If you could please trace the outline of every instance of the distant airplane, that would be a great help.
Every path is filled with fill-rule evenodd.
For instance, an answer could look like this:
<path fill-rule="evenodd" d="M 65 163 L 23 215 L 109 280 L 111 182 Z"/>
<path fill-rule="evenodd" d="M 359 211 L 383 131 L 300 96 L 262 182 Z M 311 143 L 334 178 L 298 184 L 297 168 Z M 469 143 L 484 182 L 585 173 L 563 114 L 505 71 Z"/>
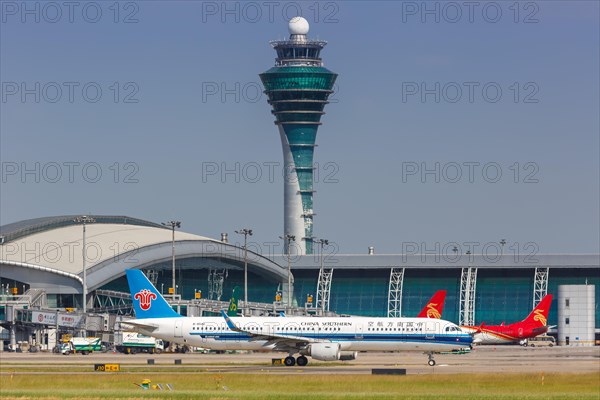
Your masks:
<path fill-rule="evenodd" d="M 522 321 L 507 325 L 494 325 L 487 326 L 483 324 L 479 326 L 460 326 L 466 332 L 470 332 L 473 336 L 473 344 L 504 344 L 516 342 L 522 342 L 526 339 L 540 335 L 548 331 L 547 321 L 548 315 L 552 300 L 552 295 L 548 293 L 540 302 L 529 315 L 529 316 Z"/>
<path fill-rule="evenodd" d="M 127 270 L 126 272 L 137 319 L 127 320 L 122 323 L 131 326 L 135 331 L 171 342 L 217 350 L 268 350 L 289 353 L 283 362 L 287 366 L 307 366 L 309 356 L 315 359 L 326 361 L 356 359 L 358 351 L 418 351 L 429 355 L 428 365 L 435 365 L 433 353 L 469 349 L 473 338 L 453 323 L 445 320 L 428 320 L 421 318 L 320 317 L 235 317 L 222 311 L 222 317 L 184 317 L 176 313 L 140 270 Z"/>
<path fill-rule="evenodd" d="M 436 292 L 423 309 L 417 316 L 417 318 L 426 318 L 441 319 L 445 299 L 446 295 L 446 290 L 440 290 Z"/>

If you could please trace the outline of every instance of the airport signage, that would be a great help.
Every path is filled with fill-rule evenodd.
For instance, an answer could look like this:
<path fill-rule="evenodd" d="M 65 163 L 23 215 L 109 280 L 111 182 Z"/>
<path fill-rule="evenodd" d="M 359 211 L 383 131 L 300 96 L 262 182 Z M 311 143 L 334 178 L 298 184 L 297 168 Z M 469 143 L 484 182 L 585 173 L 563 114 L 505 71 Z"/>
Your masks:
<path fill-rule="evenodd" d="M 32 311 L 32 317 L 31 322 L 42 324 L 51 325 L 56 325 L 56 317 L 57 317 L 56 313 L 51 313 L 35 311 Z"/>
<path fill-rule="evenodd" d="M 58 319 L 58 325 L 65 327 L 76 327 L 80 326 L 83 318 L 79 315 L 54 313 L 37 311 L 31 311 L 31 322 L 41 324 L 54 326 L 57 325 L 57 317 Z"/>
<path fill-rule="evenodd" d="M 94 364 L 94 371 L 99 372 L 119 372 L 120 370 L 120 364 Z"/>
<path fill-rule="evenodd" d="M 59 326 L 73 327 L 77 327 L 80 325 L 82 317 L 78 315 L 66 314 L 59 314 L 58 317 L 59 318 L 58 323 Z"/>

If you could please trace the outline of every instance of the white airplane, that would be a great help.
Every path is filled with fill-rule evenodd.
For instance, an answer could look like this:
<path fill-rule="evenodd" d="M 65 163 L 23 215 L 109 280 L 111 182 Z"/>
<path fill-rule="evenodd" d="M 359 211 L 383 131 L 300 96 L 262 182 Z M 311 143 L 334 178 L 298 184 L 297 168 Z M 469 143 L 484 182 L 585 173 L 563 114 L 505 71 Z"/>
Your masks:
<path fill-rule="evenodd" d="M 356 358 L 358 351 L 420 351 L 429 355 L 428 365 L 436 365 L 432 354 L 448 351 L 460 351 L 471 347 L 472 336 L 465 333 L 455 324 L 445 320 L 420 318 L 320 317 L 232 317 L 232 308 L 236 310 L 236 298 L 232 299 L 229 315 L 222 311 L 222 317 L 184 317 L 176 313 L 140 270 L 127 270 L 126 274 L 132 296 L 136 319 L 123 321 L 135 331 L 171 342 L 216 350 L 268 350 L 289 353 L 283 362 L 287 366 L 307 366 L 308 356 L 321 361 L 351 360 Z"/>

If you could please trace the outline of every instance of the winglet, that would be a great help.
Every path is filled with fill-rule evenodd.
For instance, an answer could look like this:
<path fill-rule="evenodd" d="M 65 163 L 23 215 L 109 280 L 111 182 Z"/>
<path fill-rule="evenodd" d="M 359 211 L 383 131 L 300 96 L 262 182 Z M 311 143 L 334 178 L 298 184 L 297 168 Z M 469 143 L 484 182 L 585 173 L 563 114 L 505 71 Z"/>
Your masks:
<path fill-rule="evenodd" d="M 221 310 L 221 314 L 225 320 L 226 323 L 229 329 L 235 331 L 239 331 L 239 329 L 233 322 L 224 310 Z"/>

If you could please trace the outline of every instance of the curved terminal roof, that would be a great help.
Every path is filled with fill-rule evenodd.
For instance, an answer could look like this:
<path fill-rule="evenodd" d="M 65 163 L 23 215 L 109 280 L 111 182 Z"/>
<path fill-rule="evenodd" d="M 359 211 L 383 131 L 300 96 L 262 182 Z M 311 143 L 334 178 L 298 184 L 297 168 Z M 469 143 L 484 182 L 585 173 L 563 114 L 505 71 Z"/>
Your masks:
<path fill-rule="evenodd" d="M 83 230 L 81 225 L 73 225 L 53 229 L 40 231 L 3 244 L 1 258 L 3 260 L 28 263 L 41 265 L 68 273 L 77 274 L 82 271 Z M 115 258 L 123 253 L 164 242 L 172 243 L 172 230 L 142 226 L 107 223 L 86 224 L 86 240 L 87 264 L 88 268 L 98 263 Z M 211 240 L 205 237 L 175 231 L 175 241 L 188 240 Z"/>
<path fill-rule="evenodd" d="M 27 220 L 0 227 L 0 234 L 4 239 L 0 248 L 0 276 L 29 283 L 34 287 L 45 287 L 59 276 L 73 282 L 60 284 L 80 290 L 83 272 L 83 225 L 74 221 L 79 216 L 61 216 Z M 172 255 L 172 230 L 159 224 L 123 216 L 90 216 L 96 222 L 86 224 L 86 264 L 88 289 L 93 290 L 123 275 L 126 269 L 143 268 L 170 260 Z M 175 247 L 177 260 L 194 257 L 206 257 L 206 264 L 223 267 L 238 267 L 243 260 L 243 252 L 238 247 L 202 236 L 175 230 Z M 287 272 L 279 265 L 264 257 L 248 251 L 249 268 L 282 282 L 287 281 Z M 32 270 L 37 270 L 38 274 L 32 274 Z"/>
<path fill-rule="evenodd" d="M 82 225 L 75 221 L 81 215 L 66 215 L 62 216 L 44 217 L 20 221 L 6 225 L 0 226 L 0 238 L 2 238 L 2 243 L 12 241 L 25 236 L 61 227 L 76 225 Z M 169 229 L 159 224 L 125 216 L 91 216 L 97 221 L 94 223 L 110 223 L 157 227 L 155 228 Z"/>

